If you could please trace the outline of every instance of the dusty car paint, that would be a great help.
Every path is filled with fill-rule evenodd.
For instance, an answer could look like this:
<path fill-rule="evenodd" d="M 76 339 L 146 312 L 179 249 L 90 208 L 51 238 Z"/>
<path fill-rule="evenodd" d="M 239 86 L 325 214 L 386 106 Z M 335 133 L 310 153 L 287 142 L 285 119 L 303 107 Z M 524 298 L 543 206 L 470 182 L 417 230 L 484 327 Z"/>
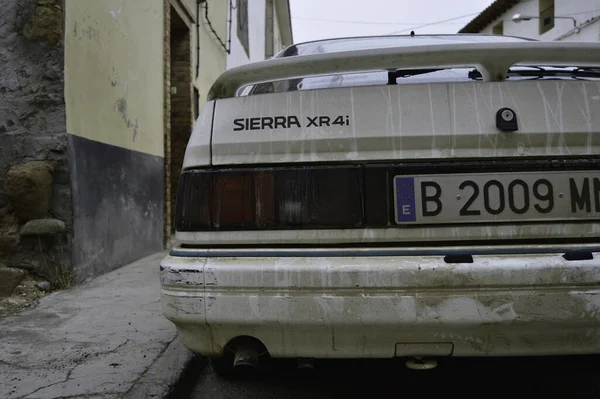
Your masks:
<path fill-rule="evenodd" d="M 331 357 L 383 357 L 417 355 L 459 356 L 588 353 L 600 351 L 600 260 L 568 261 L 559 254 L 533 254 L 529 255 L 475 256 L 473 264 L 446 264 L 440 256 L 321 258 L 195 258 L 167 257 L 162 263 L 163 304 L 165 315 L 176 324 L 186 345 L 201 353 L 218 354 L 230 339 L 242 334 L 254 336 L 263 342 L 272 356 Z"/>
<path fill-rule="evenodd" d="M 218 101 L 215 106 L 214 131 L 212 146 L 212 163 L 216 165 L 294 163 L 342 161 L 349 162 L 396 160 L 452 159 L 502 157 L 592 155 L 600 144 L 600 112 L 593 112 L 600 108 L 600 82 L 566 81 L 520 81 L 499 83 L 472 82 L 468 83 L 421 84 L 312 90 L 235 98 Z M 234 119 L 278 115 L 297 116 L 303 124 L 299 127 L 234 131 Z M 496 111 L 507 106 L 516 112 L 520 130 L 503 134 L 496 126 Z M 305 122 L 308 117 L 327 116 L 333 119 L 338 115 L 349 115 L 350 124 L 315 127 L 308 127 Z M 191 167 L 191 158 L 186 165 Z"/>

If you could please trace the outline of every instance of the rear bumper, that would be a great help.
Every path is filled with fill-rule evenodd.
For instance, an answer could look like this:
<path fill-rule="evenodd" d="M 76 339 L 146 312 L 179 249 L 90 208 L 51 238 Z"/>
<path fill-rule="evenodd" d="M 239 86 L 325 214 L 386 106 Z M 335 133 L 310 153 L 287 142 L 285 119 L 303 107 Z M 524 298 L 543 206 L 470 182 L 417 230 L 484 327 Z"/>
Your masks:
<path fill-rule="evenodd" d="M 600 252 L 590 260 L 568 261 L 559 253 L 475 255 L 473 263 L 447 264 L 441 255 L 372 256 L 368 252 L 347 256 L 270 256 L 257 252 L 257 256 L 237 257 L 226 254 L 177 251 L 178 256 L 167 256 L 161 264 L 162 302 L 165 316 L 175 324 L 185 345 L 197 353 L 218 356 L 229 341 L 238 336 L 251 336 L 261 340 L 273 357 L 361 358 L 384 358 L 396 356 L 501 356 L 577 354 L 600 353 Z"/>

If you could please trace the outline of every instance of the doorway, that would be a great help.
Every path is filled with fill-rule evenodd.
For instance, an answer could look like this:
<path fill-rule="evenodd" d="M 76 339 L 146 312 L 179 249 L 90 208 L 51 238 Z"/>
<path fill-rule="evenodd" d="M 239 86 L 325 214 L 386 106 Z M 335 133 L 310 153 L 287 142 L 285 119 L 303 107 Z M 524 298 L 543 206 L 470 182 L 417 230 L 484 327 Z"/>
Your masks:
<path fill-rule="evenodd" d="M 190 29 L 190 25 L 185 22 L 173 5 L 168 4 L 168 30 L 169 36 L 165 40 L 165 170 L 165 241 L 167 248 L 170 247 L 171 238 L 176 229 L 173 220 L 175 211 L 177 188 L 187 144 L 193 128 L 193 115 L 194 111 L 193 96 L 194 90 L 192 78 L 192 55 Z"/>

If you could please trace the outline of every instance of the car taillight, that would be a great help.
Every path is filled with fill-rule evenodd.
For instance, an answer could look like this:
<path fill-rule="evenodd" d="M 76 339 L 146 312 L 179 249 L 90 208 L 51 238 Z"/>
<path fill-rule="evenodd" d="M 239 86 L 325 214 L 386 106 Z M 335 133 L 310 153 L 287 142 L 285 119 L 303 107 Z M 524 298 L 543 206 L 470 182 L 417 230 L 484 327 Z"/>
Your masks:
<path fill-rule="evenodd" d="M 280 229 L 305 228 L 353 228 L 363 226 L 364 208 L 363 178 L 360 166 L 319 166 L 317 167 L 205 170 L 189 170 L 182 173 L 179 183 L 175 219 L 175 227 L 179 231 Z"/>
<path fill-rule="evenodd" d="M 211 184 L 209 201 L 212 206 L 212 222 L 215 228 L 224 228 L 249 225 L 254 220 L 253 187 L 253 178 L 247 174 L 224 174 L 222 175 L 213 175 Z"/>

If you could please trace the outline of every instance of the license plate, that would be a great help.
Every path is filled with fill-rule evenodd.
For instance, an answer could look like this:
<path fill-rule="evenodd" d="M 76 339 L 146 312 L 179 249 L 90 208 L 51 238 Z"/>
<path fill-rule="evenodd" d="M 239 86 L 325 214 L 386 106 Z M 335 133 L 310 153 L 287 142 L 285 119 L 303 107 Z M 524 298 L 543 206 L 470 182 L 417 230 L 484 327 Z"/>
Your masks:
<path fill-rule="evenodd" d="M 587 220 L 600 218 L 600 171 L 575 171 L 571 172 L 532 172 L 459 174 L 402 176 L 394 176 L 395 219 L 397 224 L 443 224 L 466 223 L 554 221 L 566 220 Z"/>

